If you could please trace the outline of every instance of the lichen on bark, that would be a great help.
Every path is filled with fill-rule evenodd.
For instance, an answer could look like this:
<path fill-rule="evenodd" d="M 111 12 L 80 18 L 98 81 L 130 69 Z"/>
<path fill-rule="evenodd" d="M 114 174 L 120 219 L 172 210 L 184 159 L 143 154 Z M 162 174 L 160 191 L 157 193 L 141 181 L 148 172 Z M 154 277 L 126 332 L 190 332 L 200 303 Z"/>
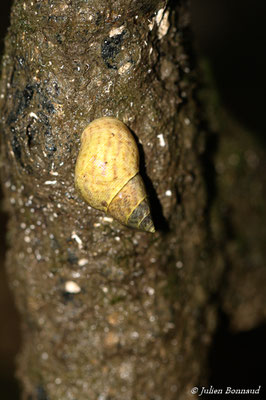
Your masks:
<path fill-rule="evenodd" d="M 58 0 L 14 2 L 3 64 L 1 90 L 3 181 L 10 215 L 7 269 L 18 307 L 23 317 L 24 344 L 18 359 L 18 375 L 23 385 L 25 399 L 132 400 L 187 399 L 189 389 L 206 375 L 204 371 L 206 352 L 215 323 L 215 310 L 209 300 L 221 273 L 220 267 L 210 270 L 206 242 L 207 228 L 204 218 L 206 199 L 200 155 L 203 150 L 204 136 L 199 129 L 201 117 L 194 98 L 195 74 L 189 43 L 189 9 L 187 0 L 169 3 L 160 0 L 101 2 L 89 0 L 59 1 Z M 74 187 L 74 169 L 82 131 L 89 122 L 104 115 L 120 118 L 136 135 L 142 156 L 140 168 L 148 190 L 157 233 L 152 235 L 131 230 L 105 218 L 103 214 L 90 208 L 78 196 Z"/>

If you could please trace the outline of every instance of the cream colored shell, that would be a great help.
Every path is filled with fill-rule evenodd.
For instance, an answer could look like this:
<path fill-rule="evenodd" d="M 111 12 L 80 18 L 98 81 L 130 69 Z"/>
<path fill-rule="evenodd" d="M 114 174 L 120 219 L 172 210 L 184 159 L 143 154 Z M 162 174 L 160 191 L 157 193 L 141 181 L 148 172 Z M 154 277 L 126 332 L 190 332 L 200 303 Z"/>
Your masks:
<path fill-rule="evenodd" d="M 86 128 L 82 134 L 81 141 L 81 147 L 76 164 L 75 173 L 75 184 L 77 189 L 81 195 L 92 207 L 103 211 L 117 219 L 123 224 L 152 232 L 154 232 L 154 228 L 150 214 L 146 191 L 141 177 L 139 174 L 139 155 L 137 146 L 134 138 L 128 128 L 122 122 L 117 119 L 108 117 L 104 117 L 92 121 Z"/>

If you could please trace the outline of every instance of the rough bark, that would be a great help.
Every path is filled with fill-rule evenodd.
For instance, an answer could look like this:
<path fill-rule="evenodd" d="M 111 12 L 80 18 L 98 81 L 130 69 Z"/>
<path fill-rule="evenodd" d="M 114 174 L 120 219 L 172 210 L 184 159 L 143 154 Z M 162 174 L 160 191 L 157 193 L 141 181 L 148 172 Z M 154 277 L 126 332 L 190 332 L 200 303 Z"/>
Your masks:
<path fill-rule="evenodd" d="M 7 265 L 8 274 L 23 321 L 24 344 L 18 360 L 18 375 L 23 385 L 24 399 L 132 400 L 187 399 L 192 386 L 205 381 L 207 374 L 205 362 L 207 351 L 216 322 L 216 306 L 212 299 L 223 278 L 224 264 L 220 258 L 213 263 L 206 207 L 208 203 L 206 179 L 202 157 L 204 149 L 204 132 L 199 108 L 194 98 L 196 80 L 190 45 L 190 20 L 187 0 L 169 3 L 160 0 L 101 2 L 97 1 L 19 0 L 14 3 L 3 65 L 1 88 L 3 181 L 10 214 Z M 102 213 L 91 209 L 78 196 L 74 188 L 74 169 L 82 131 L 90 121 L 103 115 L 114 116 L 126 123 L 137 137 L 141 155 L 141 173 L 148 189 L 157 233 L 152 235 L 131 230 L 105 218 Z M 67 291 L 69 281 L 77 284 L 81 291 L 74 294 Z"/>

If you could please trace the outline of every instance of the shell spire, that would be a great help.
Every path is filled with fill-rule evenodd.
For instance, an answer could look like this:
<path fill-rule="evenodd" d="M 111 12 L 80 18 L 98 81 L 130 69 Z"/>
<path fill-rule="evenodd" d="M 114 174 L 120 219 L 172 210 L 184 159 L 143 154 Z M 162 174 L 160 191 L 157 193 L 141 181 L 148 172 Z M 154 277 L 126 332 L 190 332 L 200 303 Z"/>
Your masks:
<path fill-rule="evenodd" d="M 75 185 L 78 191 L 86 202 L 94 208 L 103 211 L 117 220 L 124 225 L 149 232 L 155 232 L 146 191 L 143 181 L 139 173 L 139 155 L 137 145 L 133 136 L 124 123 L 115 118 L 107 117 L 102 117 L 91 122 L 85 129 L 82 134 L 80 151 L 77 159 L 75 171 Z"/>

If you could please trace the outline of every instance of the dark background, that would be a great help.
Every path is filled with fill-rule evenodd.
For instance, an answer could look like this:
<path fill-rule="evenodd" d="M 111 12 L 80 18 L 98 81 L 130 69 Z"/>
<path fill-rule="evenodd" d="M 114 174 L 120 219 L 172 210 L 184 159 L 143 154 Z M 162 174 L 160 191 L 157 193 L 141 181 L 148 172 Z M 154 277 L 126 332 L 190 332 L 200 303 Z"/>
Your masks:
<path fill-rule="evenodd" d="M 263 55 L 266 49 L 266 10 L 265 1 L 243 0 L 192 0 L 193 27 L 198 57 L 202 59 L 207 59 L 210 65 L 223 107 L 244 127 L 254 135 L 261 146 L 266 147 L 265 126 L 265 86 L 266 64 Z M 221 314 L 221 320 L 210 353 L 210 367 L 211 373 L 210 384 L 217 388 L 228 386 L 239 387 L 255 387 L 264 383 L 266 359 L 266 325 L 261 326 L 254 330 L 235 334 L 229 330 L 226 316 Z M 5 232 L 7 219 L 3 211 L 0 215 L 0 362 L 0 400 L 19 400 L 19 388 L 14 376 L 14 359 L 20 344 L 19 322 L 10 291 L 7 284 L 5 271 L 3 267 L 6 249 Z M 0 36 L 1 54 L 3 50 L 3 41 L 9 21 L 10 0 L 0 2 Z"/>

